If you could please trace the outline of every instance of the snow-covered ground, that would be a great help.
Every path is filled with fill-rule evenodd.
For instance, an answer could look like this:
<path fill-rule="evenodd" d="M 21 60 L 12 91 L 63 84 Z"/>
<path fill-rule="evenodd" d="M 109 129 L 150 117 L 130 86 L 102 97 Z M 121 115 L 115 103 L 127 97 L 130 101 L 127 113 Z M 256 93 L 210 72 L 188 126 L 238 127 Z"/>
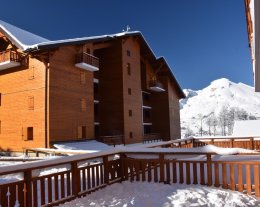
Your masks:
<path fill-rule="evenodd" d="M 237 192 L 212 187 L 176 184 L 168 185 L 160 183 L 136 182 L 125 182 L 121 183 L 117 183 L 86 196 L 61 205 L 67 207 L 139 207 L 167 207 L 202 206 L 229 207 L 241 207 L 260 206 L 260 199 Z"/>
<path fill-rule="evenodd" d="M 254 93 L 254 88 L 245 84 L 241 83 L 234 83 L 227 79 L 223 78 L 214 81 L 207 87 L 201 90 L 195 91 L 188 89 L 184 89 L 184 93 L 186 94 L 187 98 L 180 101 L 180 111 L 182 131 L 182 137 L 185 131 L 184 128 L 190 127 L 188 128 L 198 135 L 199 130 L 201 126 L 201 119 L 202 121 L 203 129 L 208 131 L 206 123 L 206 118 L 202 117 L 207 117 L 214 113 L 216 117 L 224 106 L 229 107 L 234 107 L 239 108 L 245 110 L 249 114 L 256 117 L 256 118 L 260 118 L 260 94 Z M 220 128 L 218 132 L 220 135 Z"/>

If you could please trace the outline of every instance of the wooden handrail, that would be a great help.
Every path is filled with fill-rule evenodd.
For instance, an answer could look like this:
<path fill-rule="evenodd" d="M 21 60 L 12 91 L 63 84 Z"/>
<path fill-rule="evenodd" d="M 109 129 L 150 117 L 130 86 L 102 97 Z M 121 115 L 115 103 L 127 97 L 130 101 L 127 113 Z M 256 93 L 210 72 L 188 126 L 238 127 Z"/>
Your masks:
<path fill-rule="evenodd" d="M 99 58 L 96 57 L 88 53 L 84 52 L 82 53 L 80 53 L 76 55 L 76 63 L 80 63 L 83 62 L 96 67 L 99 68 Z"/>
<path fill-rule="evenodd" d="M 17 52 L 10 49 L 7 49 L 7 50 L 0 52 L 0 62 L 10 61 L 21 62 L 21 55 Z"/>

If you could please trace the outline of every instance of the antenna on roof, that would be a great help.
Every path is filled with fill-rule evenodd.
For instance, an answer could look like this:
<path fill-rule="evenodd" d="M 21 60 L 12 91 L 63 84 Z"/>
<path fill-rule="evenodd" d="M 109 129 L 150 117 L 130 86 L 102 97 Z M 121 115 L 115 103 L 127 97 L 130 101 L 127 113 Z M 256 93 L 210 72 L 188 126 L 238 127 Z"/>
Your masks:
<path fill-rule="evenodd" d="M 131 29 L 129 25 L 126 26 L 126 30 L 124 29 L 121 31 L 125 32 L 129 32 Z"/>

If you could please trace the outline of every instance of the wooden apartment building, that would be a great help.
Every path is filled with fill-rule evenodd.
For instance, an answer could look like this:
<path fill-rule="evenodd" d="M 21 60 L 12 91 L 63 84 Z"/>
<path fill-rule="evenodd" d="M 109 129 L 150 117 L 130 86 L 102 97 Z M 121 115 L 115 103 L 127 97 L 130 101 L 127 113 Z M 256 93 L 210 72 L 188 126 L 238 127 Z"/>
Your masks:
<path fill-rule="evenodd" d="M 132 31 L 117 34 L 55 41 L 50 41 L 4 22 L 0 20 L 0 149 L 5 150 L 20 151 L 25 148 L 38 147 L 50 147 L 53 142 L 103 138 L 122 135 L 124 143 L 130 143 L 141 142 L 144 136 L 155 133 L 165 140 L 180 138 L 179 99 L 185 97 L 169 66 L 164 58 L 156 58 L 154 54 L 141 33 Z"/>

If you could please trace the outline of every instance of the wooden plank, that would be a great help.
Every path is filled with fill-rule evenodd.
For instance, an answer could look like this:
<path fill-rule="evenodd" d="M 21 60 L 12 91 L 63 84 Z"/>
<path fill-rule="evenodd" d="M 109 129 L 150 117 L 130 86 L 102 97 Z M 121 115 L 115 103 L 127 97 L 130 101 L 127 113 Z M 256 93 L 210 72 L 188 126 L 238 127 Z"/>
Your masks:
<path fill-rule="evenodd" d="M 165 174 L 164 169 L 164 154 L 160 153 L 159 155 L 159 159 L 160 171 L 160 182 L 164 182 L 164 178 L 165 180 L 164 175 L 165 177 L 164 172 Z"/>
<path fill-rule="evenodd" d="M 103 186 L 104 182 L 104 172 L 103 174 L 104 170 L 104 166 L 105 165 L 101 164 L 100 169 L 101 183 Z M 123 167 L 125 167 L 124 165 Z M 125 171 L 124 170 L 124 172 L 125 172 Z M 122 174 L 122 176 L 123 176 L 123 175 Z"/>
<path fill-rule="evenodd" d="M 224 163 L 222 163 L 222 187 L 225 189 L 227 189 L 227 177 L 226 168 L 226 164 Z"/>
<path fill-rule="evenodd" d="M 71 183 L 70 172 L 67 172 L 66 174 L 66 178 L 67 192 L 67 196 L 70 196 L 71 194 Z"/>
<path fill-rule="evenodd" d="M 90 166 L 88 166 L 87 169 L 87 184 L 88 190 L 91 189 L 91 181 L 90 176 L 91 178 L 90 173 Z"/>
<path fill-rule="evenodd" d="M 251 189 L 252 191 L 251 186 L 252 188 L 251 183 L 251 178 L 250 169 L 250 165 L 248 164 L 246 164 L 246 188 L 247 194 L 251 195 Z"/>
<path fill-rule="evenodd" d="M 214 163 L 214 167 L 215 177 L 215 182 L 214 186 L 217 187 L 221 186 L 220 185 L 219 180 L 219 164 L 218 163 Z"/>
<path fill-rule="evenodd" d="M 180 178 L 179 183 L 181 183 L 181 185 L 184 181 L 183 170 L 183 161 L 179 161 L 179 174 Z"/>
<path fill-rule="evenodd" d="M 136 181 L 140 181 L 140 161 L 138 160 L 136 160 L 135 165 L 136 179 Z"/>
<path fill-rule="evenodd" d="M 207 154 L 207 185 L 210 186 L 212 185 L 212 168 L 211 155 L 209 154 Z"/>
<path fill-rule="evenodd" d="M 96 186 L 99 186 L 100 182 L 100 167 L 98 164 L 96 167 Z"/>
<path fill-rule="evenodd" d="M 9 201 L 9 205 L 11 206 L 15 206 L 17 194 L 16 193 L 16 188 L 17 184 L 13 184 L 9 185 L 9 194 L 10 192 Z"/>
<path fill-rule="evenodd" d="M 150 171 L 152 170 L 151 167 L 151 163 L 152 162 L 148 161 L 148 182 L 151 182 L 152 178 L 151 177 L 152 172 Z"/>
<path fill-rule="evenodd" d="M 59 190 L 58 181 L 58 177 L 57 173 L 54 177 L 54 190 L 55 194 L 54 192 L 55 200 L 56 202 L 59 198 Z"/>
<path fill-rule="evenodd" d="M 130 170 L 130 180 L 131 182 L 134 181 L 134 173 L 133 164 L 133 160 L 129 160 L 128 162 Z"/>
<path fill-rule="evenodd" d="M 205 174 L 204 169 L 204 164 L 202 161 L 200 164 L 200 183 L 201 185 L 205 185 L 205 176 L 204 178 Z"/>
<path fill-rule="evenodd" d="M 254 177 L 255 191 L 255 195 L 256 197 L 260 197 L 260 191 L 259 187 L 260 189 L 259 180 L 259 165 L 257 164 L 255 165 L 254 166 Z"/>
<path fill-rule="evenodd" d="M 25 206 L 24 205 L 24 190 L 23 192 L 24 188 L 24 183 L 19 183 L 17 186 L 18 196 L 18 200 L 21 207 Z"/>
<path fill-rule="evenodd" d="M 8 206 L 8 201 L 7 197 L 8 187 L 6 186 L 1 186 L 0 190 L 1 194 L 0 199 L 1 206 L 6 207 L 4 206 Z"/>
<path fill-rule="evenodd" d="M 82 190 L 85 191 L 86 189 L 86 169 L 82 169 L 81 172 L 82 170 L 82 175 L 81 179 L 82 185 Z"/>
<path fill-rule="evenodd" d="M 64 198 L 65 197 L 65 193 L 64 186 L 65 188 L 64 181 L 64 174 L 63 172 L 60 176 L 60 180 L 61 192 L 61 198 Z"/>
<path fill-rule="evenodd" d="M 48 184 L 48 203 L 51 203 L 52 201 L 52 178 L 50 175 L 48 178 L 47 176 Z"/>
<path fill-rule="evenodd" d="M 186 163 L 186 184 L 189 184 L 187 185 L 191 184 L 190 173 L 190 163 L 188 160 Z"/>
<path fill-rule="evenodd" d="M 142 181 L 146 181 L 146 175 L 145 177 L 146 171 L 146 161 L 143 160 L 141 163 L 142 163 Z"/>
<path fill-rule="evenodd" d="M 170 184 L 170 161 L 168 160 L 166 160 L 166 183 Z"/>
<path fill-rule="evenodd" d="M 45 200 L 45 188 L 46 190 L 45 185 L 45 178 L 41 177 L 40 180 L 40 189 L 41 193 L 40 191 L 41 197 L 41 205 L 44 205 L 46 203 Z"/>
<path fill-rule="evenodd" d="M 193 162 L 193 184 L 198 184 L 197 170 L 197 162 Z"/>
<path fill-rule="evenodd" d="M 158 164 L 160 164 L 156 161 L 153 162 L 154 164 L 153 163 L 154 167 L 154 182 L 158 182 L 159 181 L 158 176 Z"/>
<path fill-rule="evenodd" d="M 94 188 L 96 186 L 95 181 L 95 171 L 94 166 L 91 166 L 91 170 L 92 184 L 92 188 Z"/>
<path fill-rule="evenodd" d="M 33 180 L 32 184 L 33 182 L 32 186 L 33 184 L 32 194 L 33 192 L 33 206 L 36 207 L 38 206 L 38 198 L 37 191 L 38 193 L 37 184 L 37 180 Z"/>
<path fill-rule="evenodd" d="M 176 183 L 177 182 L 177 178 L 176 165 L 176 160 L 172 160 L 172 179 L 173 181 L 171 182 Z"/>
<path fill-rule="evenodd" d="M 230 164 L 230 189 L 234 191 L 235 191 L 235 184 L 234 169 L 234 164 Z"/>
<path fill-rule="evenodd" d="M 238 190 L 239 192 L 243 192 L 243 175 L 242 164 L 238 164 Z"/>

